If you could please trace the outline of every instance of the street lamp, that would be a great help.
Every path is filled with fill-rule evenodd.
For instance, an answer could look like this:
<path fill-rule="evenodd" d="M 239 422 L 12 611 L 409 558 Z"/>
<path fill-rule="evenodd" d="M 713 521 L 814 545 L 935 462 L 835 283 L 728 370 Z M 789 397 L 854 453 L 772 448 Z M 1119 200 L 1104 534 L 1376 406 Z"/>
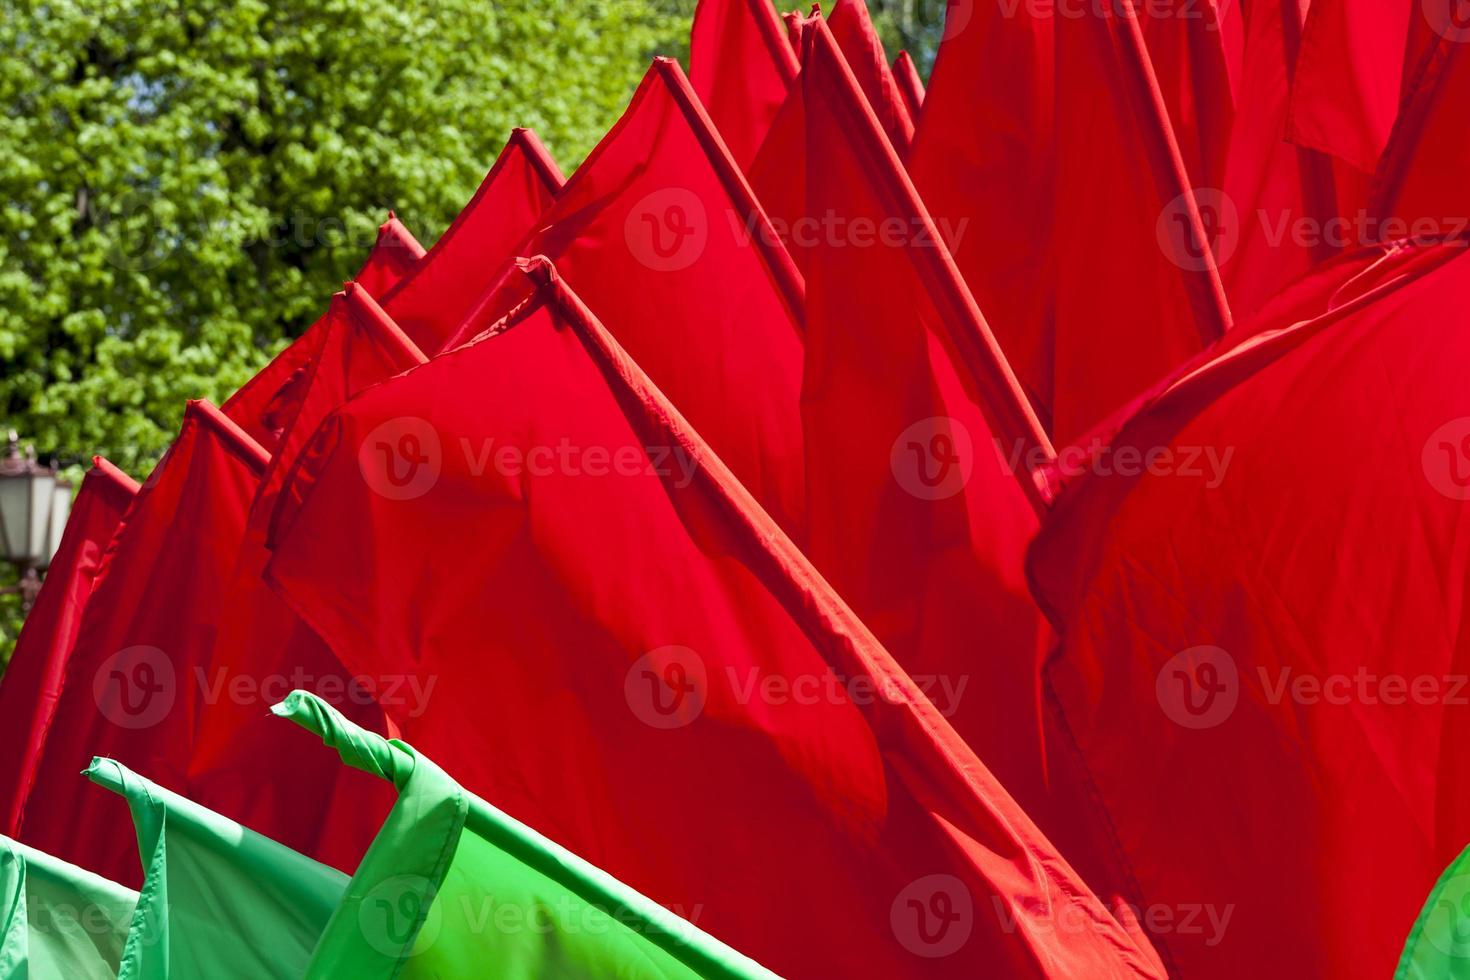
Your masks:
<path fill-rule="evenodd" d="M 20 569 L 20 580 L 17 586 L 0 589 L 0 593 L 20 593 L 25 611 L 29 610 L 40 590 L 42 570 L 47 568 L 59 544 L 71 507 L 71 486 L 58 478 L 55 466 L 43 467 L 37 463 L 33 447 L 22 453 L 17 432 L 11 430 L 5 455 L 0 461 L 0 556 Z"/>

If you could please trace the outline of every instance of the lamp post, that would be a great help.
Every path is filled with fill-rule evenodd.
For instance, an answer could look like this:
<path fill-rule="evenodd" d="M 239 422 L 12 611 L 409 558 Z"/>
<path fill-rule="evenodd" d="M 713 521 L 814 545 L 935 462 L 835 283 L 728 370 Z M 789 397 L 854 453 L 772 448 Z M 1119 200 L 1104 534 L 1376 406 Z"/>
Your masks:
<path fill-rule="evenodd" d="M 0 589 L 0 593 L 20 593 L 24 611 L 28 612 L 40 591 L 42 575 L 59 545 L 71 506 L 71 486 L 59 479 L 55 466 L 43 467 L 37 463 L 33 447 L 22 453 L 17 432 L 11 430 L 4 458 L 0 460 L 0 557 L 19 568 L 20 576 L 18 585 Z"/>

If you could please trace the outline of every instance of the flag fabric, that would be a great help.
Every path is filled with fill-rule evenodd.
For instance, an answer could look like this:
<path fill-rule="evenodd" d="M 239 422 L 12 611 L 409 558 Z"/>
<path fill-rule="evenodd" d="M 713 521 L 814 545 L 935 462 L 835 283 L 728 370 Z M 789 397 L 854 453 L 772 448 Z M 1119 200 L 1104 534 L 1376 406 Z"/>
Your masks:
<path fill-rule="evenodd" d="M 1024 580 L 1024 558 L 1044 501 L 1029 502 L 1026 484 L 1049 449 L 1024 394 L 997 354 L 989 367 L 975 351 L 996 347 L 980 315 L 825 25 L 816 25 L 804 68 L 808 160 L 823 179 L 808 184 L 810 211 L 838 216 L 854 234 L 863 227 L 898 231 L 890 237 L 839 242 L 812 252 L 808 277 L 807 356 L 803 397 L 810 524 L 807 553 L 911 677 L 939 680 L 931 694 L 959 733 L 1031 815 L 1046 824 L 1040 809 L 1047 797 L 1042 763 L 1039 660 L 1049 633 Z M 997 394 L 1010 402 L 1008 415 L 988 405 Z"/>
<path fill-rule="evenodd" d="M 699 0 L 694 11 L 689 55 L 690 83 L 742 171 L 752 162 L 798 70 L 797 59 L 782 22 L 770 0 Z"/>
<path fill-rule="evenodd" d="M 116 980 L 125 943 L 138 901 L 138 893 L 5 837 L 0 837 L 0 975 L 13 980 Z"/>
<path fill-rule="evenodd" d="M 804 292 L 802 279 L 675 61 L 659 57 L 650 68 L 621 119 L 600 142 L 517 251 L 521 256 L 545 255 L 598 312 L 620 342 L 706 438 L 783 528 L 799 536 L 804 520 L 799 406 Z M 515 289 L 487 300 L 464 328 L 459 339 L 472 336 L 521 300 Z"/>
<path fill-rule="evenodd" d="M 1145 47 L 1140 14 L 1130 1 L 1104 13 L 1092 10 L 1056 19 L 1056 155 L 1053 257 L 1056 274 L 1051 414 L 1053 438 L 1060 444 L 1074 441 L 1154 381 L 1219 337 L 1231 321 L 1203 212 L 1193 191 L 1160 85 Z M 1098 229 L 1107 229 L 1108 248 L 1097 248 Z M 1098 85 L 1098 78 L 1116 79 L 1116 84 Z"/>
<path fill-rule="evenodd" d="M 1411 931 L 1392 980 L 1462 980 L 1470 975 L 1470 956 L 1466 956 L 1465 932 L 1466 896 L 1470 889 L 1470 848 L 1458 856 L 1436 883 Z"/>
<path fill-rule="evenodd" d="M 1459 124 L 1470 101 L 1470 60 L 1464 53 L 1465 41 L 1470 39 L 1470 21 L 1464 18 L 1462 6 L 1453 0 L 1431 0 L 1424 4 L 1427 18 L 1438 28 L 1426 47 L 1405 90 L 1399 117 L 1376 171 L 1367 211 L 1383 239 L 1457 234 L 1464 231 L 1470 214 L 1470 201 L 1460 177 L 1470 159 L 1470 139 Z"/>
<path fill-rule="evenodd" d="M 917 126 L 925 94 L 924 82 L 908 51 L 904 50 L 895 59 L 892 70 L 898 84 L 911 118 L 915 121 L 915 129 Z"/>
<path fill-rule="evenodd" d="M 394 213 L 390 211 L 388 220 L 380 227 L 374 249 L 358 275 L 358 280 L 372 292 L 385 291 L 411 272 L 425 255 L 425 249 L 398 219 Z"/>
<path fill-rule="evenodd" d="M 872 22 L 865 0 L 837 0 L 825 22 L 830 29 L 890 141 L 901 158 L 907 154 L 914 135 L 914 123 L 904 94 L 889 65 L 883 45 Z"/>
<path fill-rule="evenodd" d="M 1191 188 L 1216 188 L 1220 187 L 1235 109 L 1221 0 L 1129 0 L 1137 11 L 1144 43 Z M 1222 0 L 1227 6 L 1239 0 Z"/>
<path fill-rule="evenodd" d="M 118 811 L 97 800 L 82 801 L 75 775 L 98 750 L 153 772 L 161 782 L 182 786 L 198 714 L 210 699 L 228 695 L 202 689 L 196 672 L 214 642 L 216 625 L 248 507 L 269 456 L 244 431 L 207 402 L 190 402 L 178 438 L 139 491 L 111 547 L 104 574 L 87 603 L 31 789 L 23 803 L 16 837 L 28 844 L 124 884 L 137 883 L 137 860 L 115 832 Z"/>
<path fill-rule="evenodd" d="M 1464 567 L 1468 560 L 1465 428 L 1470 406 L 1458 367 L 1468 334 L 1459 302 L 1470 276 L 1463 242 L 1419 248 L 1397 246 L 1355 269 L 1332 289 L 1325 276 L 1280 312 L 1314 295 L 1326 300 L 1313 317 L 1263 320 L 1224 352 L 1152 396 L 1063 491 L 1030 554 L 1030 577 L 1063 640 L 1046 667 L 1048 684 L 1132 881 L 1138 908 L 1192 912 L 1198 928 L 1156 928 L 1155 942 L 1173 972 L 1190 977 L 1388 975 L 1430 886 L 1470 836 L 1470 809 L 1460 788 L 1465 724 L 1454 704 L 1467 663 Z"/>
<path fill-rule="evenodd" d="M 223 980 L 293 980 L 300 977 L 330 918 L 346 891 L 348 877 L 147 780 L 112 759 L 95 758 L 83 775 L 119 796 L 131 812 L 144 878 L 125 946 L 120 977 L 132 980 L 215 978 Z"/>
<path fill-rule="evenodd" d="M 1253 5 L 1244 13 L 1245 35 L 1239 92 L 1221 193 L 1206 187 L 1199 191 L 1200 204 L 1233 313 L 1244 320 L 1314 266 L 1346 247 L 1370 244 L 1349 231 L 1351 224 L 1336 223 L 1340 213 L 1334 164 L 1322 152 L 1287 142 L 1293 71 L 1297 68 L 1303 26 L 1301 5 L 1267 3 Z"/>
<path fill-rule="evenodd" d="M 393 786 L 399 798 L 327 926 L 304 975 L 308 978 L 352 977 L 356 980 L 484 975 L 510 980 L 555 977 L 766 978 L 773 974 L 462 788 L 443 770 L 408 746 L 355 726 L 325 702 L 300 690 L 272 709 L 323 739 L 348 764 Z"/>
<path fill-rule="evenodd" d="M 271 417 L 270 406 L 277 394 L 313 355 L 312 331 L 308 331 L 289 345 L 224 403 L 222 412 L 268 451 L 273 450 L 280 424 Z M 356 277 L 358 281 L 374 284 L 380 291 L 399 279 L 424 251 L 411 235 L 392 214 L 380 228 L 377 241 Z"/>
<path fill-rule="evenodd" d="M 84 478 L 71 510 L 67 526 L 46 574 L 45 584 L 29 613 L 0 684 L 0 744 L 8 747 L 0 756 L 0 832 L 14 836 L 40 758 L 80 626 L 81 618 L 95 584 L 105 552 L 138 488 L 138 483 L 101 457 L 94 457 L 94 465 Z"/>
<path fill-rule="evenodd" d="M 1003 4 L 950 0 L 945 29 L 925 97 L 925 106 L 906 165 L 921 197 L 1032 402 L 1048 422 L 1052 393 L 1052 314 L 1051 285 L 1052 190 L 1055 161 L 1054 85 L 1054 18 L 1024 2 L 1008 17 Z"/>
<path fill-rule="evenodd" d="M 265 538 L 279 491 L 289 470 L 321 420 L 359 391 L 426 360 L 360 285 L 348 284 L 315 329 L 326 330 L 313 363 L 303 375 L 278 451 L 266 468 L 252 502 L 227 589 L 217 614 L 217 639 L 199 666 L 202 687 L 213 691 L 251 690 L 259 696 L 214 699 L 195 724 L 186 784 L 190 797 L 324 863 L 348 872 L 356 866 L 392 801 L 381 786 L 350 771 L 320 763 L 279 771 L 278 759 L 299 756 L 302 739 L 296 731 L 272 724 L 261 703 L 277 699 L 293 686 L 305 686 L 329 698 L 361 725 L 384 726 L 380 701 L 404 698 L 420 709 L 431 691 L 401 690 L 392 677 L 351 677 L 335 656 L 260 576 L 268 557 Z"/>
<path fill-rule="evenodd" d="M 914 685 L 548 264 L 524 263 L 537 288 L 530 300 L 480 338 L 358 396 L 324 424 L 280 499 L 268 576 L 354 670 L 440 678 L 433 711 L 393 719 L 403 737 L 450 768 L 467 788 L 669 908 L 702 909 L 698 925 L 782 975 L 969 976 L 982 967 L 1016 976 L 1156 976 L 1154 961 L 1111 918 Z"/>
<path fill-rule="evenodd" d="M 482 297 L 485 287 L 496 280 L 502 268 L 514 255 L 514 249 L 561 190 L 566 180 L 551 155 L 531 129 L 515 129 L 474 196 L 425 256 L 409 273 L 384 290 L 359 277 L 357 284 L 382 305 L 398 326 L 420 350 L 430 355 L 438 353 Z"/>
<path fill-rule="evenodd" d="M 1336 157 L 1368 175 L 1374 172 L 1398 115 L 1411 20 L 1432 17 L 1439 0 L 1416 4 L 1383 0 L 1313 0 L 1307 14 L 1294 67 L 1290 106 L 1288 138 L 1294 143 Z"/>

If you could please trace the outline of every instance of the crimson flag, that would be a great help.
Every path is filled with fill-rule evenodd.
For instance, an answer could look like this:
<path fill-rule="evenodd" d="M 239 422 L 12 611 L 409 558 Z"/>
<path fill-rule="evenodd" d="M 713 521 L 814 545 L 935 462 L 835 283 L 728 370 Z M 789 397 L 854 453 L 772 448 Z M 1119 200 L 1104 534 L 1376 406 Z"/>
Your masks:
<path fill-rule="evenodd" d="M 620 342 L 699 430 L 782 527 L 798 535 L 804 523 L 799 409 L 804 289 L 800 275 L 700 105 L 677 63 L 660 57 L 649 70 L 621 119 L 588 157 L 518 251 L 521 256 L 543 254 L 554 260 L 560 273 L 594 306 Z M 468 338 L 520 299 L 514 291 L 486 300 L 461 335 Z"/>
<path fill-rule="evenodd" d="M 278 393 L 302 367 L 310 361 L 315 351 L 313 345 L 318 334 L 308 330 L 301 338 L 297 338 L 221 406 L 225 414 L 268 451 L 273 450 L 280 431 L 280 424 L 271 411 L 272 404 Z M 356 277 L 358 281 L 375 283 L 380 290 L 397 281 L 412 264 L 412 259 L 425 253 L 405 227 L 390 213 L 389 219 L 380 227 L 377 241 Z"/>
<path fill-rule="evenodd" d="M 1057 52 L 1055 213 L 1052 257 L 1056 273 L 1051 431 L 1059 444 L 1077 439 L 1129 399 L 1221 335 L 1231 322 L 1211 244 L 1212 235 L 1193 191 L 1165 98 L 1144 44 L 1142 19 L 1131 2 L 1113 6 L 1107 14 L 1093 11 L 1055 18 Z M 1107 248 L 1096 244 L 1105 228 Z"/>
<path fill-rule="evenodd" d="M 61 691 L 83 613 L 103 564 L 103 558 L 139 485 L 102 457 L 94 457 L 94 465 L 84 478 L 57 551 L 51 560 L 44 586 L 28 614 L 0 685 L 0 745 L 7 746 L 0 759 L 0 833 L 14 838 Z"/>
<path fill-rule="evenodd" d="M 95 754 L 107 753 L 153 775 L 160 783 L 181 788 L 199 710 L 206 700 L 194 672 L 213 644 L 217 620 L 249 503 L 268 457 L 264 450 L 222 412 L 206 402 L 190 402 L 178 438 L 138 492 L 111 547 L 104 573 L 87 603 L 31 789 L 16 834 L 24 842 L 119 882 L 135 885 L 141 880 L 136 851 L 116 827 L 127 825 L 126 809 L 89 796 L 77 775 Z"/>
<path fill-rule="evenodd" d="M 389 706 L 402 735 L 485 799 L 785 975 L 971 976 L 984 968 L 1015 976 L 1156 976 L 1149 957 L 1115 923 L 931 705 L 670 403 L 543 259 L 527 261 L 531 299 L 474 340 L 359 396 L 323 424 L 282 495 L 268 575 L 356 672 L 438 679 L 433 708 L 416 717 Z"/>
<path fill-rule="evenodd" d="M 836 0 L 826 23 L 900 158 L 907 154 L 914 135 L 914 123 L 903 92 L 890 67 L 884 48 L 871 19 L 865 0 Z"/>
<path fill-rule="evenodd" d="M 742 171 L 752 162 L 798 70 L 795 53 L 771 0 L 699 0 L 694 12 L 689 58 L 691 84 Z"/>
<path fill-rule="evenodd" d="M 916 128 L 925 95 L 925 85 L 908 51 L 904 50 L 895 59 L 892 71 L 898 84 L 911 118 L 915 121 Z"/>
<path fill-rule="evenodd" d="M 388 290 L 379 290 L 359 277 L 358 283 L 387 310 L 393 321 L 421 351 L 431 355 L 439 352 L 474 309 L 487 285 L 495 281 L 521 241 L 558 194 L 565 181 L 559 168 L 533 130 L 516 128 L 473 197 L 416 267 Z"/>
<path fill-rule="evenodd" d="M 1063 491 L 1030 556 L 1032 582 L 1063 638 L 1046 675 L 1135 889 L 1135 900 L 1174 973 L 1203 978 L 1389 975 L 1425 894 L 1470 835 L 1461 746 L 1466 734 L 1458 690 L 1467 672 L 1466 565 L 1470 563 L 1470 401 L 1456 352 L 1470 345 L 1463 302 L 1470 268 L 1462 243 L 1345 256 L 1228 342 L 1231 347 L 1149 396 L 1116 436 L 1073 464 L 1081 471 Z"/>

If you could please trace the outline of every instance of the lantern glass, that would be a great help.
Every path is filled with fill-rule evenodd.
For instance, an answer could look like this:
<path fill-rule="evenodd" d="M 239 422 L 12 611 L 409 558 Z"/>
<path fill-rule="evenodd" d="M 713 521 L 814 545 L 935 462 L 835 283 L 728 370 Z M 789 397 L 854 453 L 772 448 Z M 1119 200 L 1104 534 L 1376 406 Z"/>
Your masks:
<path fill-rule="evenodd" d="M 46 546 L 40 561 L 41 567 L 48 568 L 59 548 L 69 516 L 72 502 L 72 486 L 64 482 L 57 482 L 52 492 L 52 499 L 48 519 L 48 533 Z"/>
<path fill-rule="evenodd" d="M 22 472 L 17 474 L 0 474 L 0 547 L 3 551 L 3 557 L 10 562 L 19 563 L 27 559 L 30 529 L 32 524 L 31 513 L 33 500 L 30 474 Z"/>
<path fill-rule="evenodd" d="M 48 557 L 49 517 L 58 480 L 54 472 L 42 470 L 30 473 L 31 489 L 30 522 L 26 556 L 22 559 L 34 564 Z"/>

